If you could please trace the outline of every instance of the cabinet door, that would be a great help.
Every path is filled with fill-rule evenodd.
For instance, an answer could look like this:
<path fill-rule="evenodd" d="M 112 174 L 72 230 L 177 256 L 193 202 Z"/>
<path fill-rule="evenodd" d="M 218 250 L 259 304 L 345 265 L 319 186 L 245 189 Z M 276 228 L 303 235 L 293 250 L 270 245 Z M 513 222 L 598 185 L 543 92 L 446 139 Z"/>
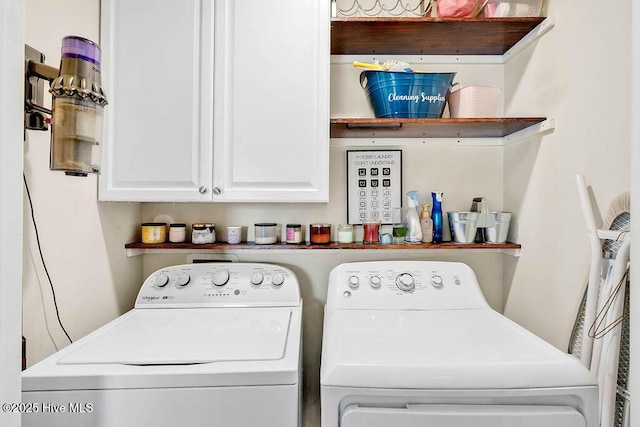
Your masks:
<path fill-rule="evenodd" d="M 99 194 L 101 200 L 155 201 L 210 201 L 212 176 L 213 90 L 213 19 L 212 0 L 159 1 L 155 0 L 103 0 L 101 8 L 101 45 L 103 53 L 103 82 L 107 92 L 109 103 L 105 108 L 105 133 Z"/>
<path fill-rule="evenodd" d="M 281 0 L 274 2 L 255 0 L 216 0 L 215 61 L 215 104 L 214 201 L 299 202 L 319 202 L 328 200 L 329 164 L 329 24 L 329 2 L 314 0 Z"/>

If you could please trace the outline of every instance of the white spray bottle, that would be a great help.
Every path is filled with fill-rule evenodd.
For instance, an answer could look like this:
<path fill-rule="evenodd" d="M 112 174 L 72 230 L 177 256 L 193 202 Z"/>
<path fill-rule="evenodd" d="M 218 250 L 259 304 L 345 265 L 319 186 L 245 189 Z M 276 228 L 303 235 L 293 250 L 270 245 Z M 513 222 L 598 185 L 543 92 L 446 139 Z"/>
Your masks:
<path fill-rule="evenodd" d="M 417 191 L 414 190 L 407 192 L 407 215 L 406 213 L 407 231 L 405 241 L 409 243 L 421 243 L 422 239 L 422 233 L 417 208 L 419 204 Z"/>

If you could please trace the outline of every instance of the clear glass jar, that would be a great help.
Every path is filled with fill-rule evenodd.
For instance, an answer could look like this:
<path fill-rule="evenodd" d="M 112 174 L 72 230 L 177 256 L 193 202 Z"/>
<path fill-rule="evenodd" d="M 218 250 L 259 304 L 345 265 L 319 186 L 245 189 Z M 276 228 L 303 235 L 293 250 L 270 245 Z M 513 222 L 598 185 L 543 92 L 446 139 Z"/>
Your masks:
<path fill-rule="evenodd" d="M 338 235 L 337 239 L 338 243 L 353 243 L 354 239 L 354 227 L 349 224 L 340 224 L 338 227 Z"/>
<path fill-rule="evenodd" d="M 380 221 L 365 221 L 363 224 L 363 230 L 364 234 L 363 241 L 365 244 L 378 243 L 380 242 L 379 237 Z"/>
<path fill-rule="evenodd" d="M 286 224 L 286 242 L 289 244 L 300 244 L 302 241 L 302 231 L 301 224 Z"/>
<path fill-rule="evenodd" d="M 310 240 L 312 244 L 329 244 L 331 240 L 331 224 L 311 224 L 310 229 Z"/>
<path fill-rule="evenodd" d="M 254 238 L 255 244 L 275 244 L 277 241 L 277 233 L 276 235 L 277 223 L 255 223 L 254 226 Z"/>
<path fill-rule="evenodd" d="M 180 243 L 185 242 L 186 238 L 186 224 L 182 223 L 172 223 L 169 227 L 169 241 L 173 243 Z"/>

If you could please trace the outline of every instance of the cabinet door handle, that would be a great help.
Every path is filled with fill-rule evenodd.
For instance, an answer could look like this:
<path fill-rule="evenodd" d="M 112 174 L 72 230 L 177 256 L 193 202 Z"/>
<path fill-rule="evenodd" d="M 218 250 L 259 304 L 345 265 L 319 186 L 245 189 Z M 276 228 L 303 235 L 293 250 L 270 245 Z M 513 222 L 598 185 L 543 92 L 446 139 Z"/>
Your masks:
<path fill-rule="evenodd" d="M 223 192 L 222 191 L 219 187 L 214 187 L 213 190 L 213 194 L 215 195 L 219 195 Z"/>
<path fill-rule="evenodd" d="M 198 190 L 200 194 L 206 194 L 208 190 L 207 187 L 203 186 L 200 186 Z"/>

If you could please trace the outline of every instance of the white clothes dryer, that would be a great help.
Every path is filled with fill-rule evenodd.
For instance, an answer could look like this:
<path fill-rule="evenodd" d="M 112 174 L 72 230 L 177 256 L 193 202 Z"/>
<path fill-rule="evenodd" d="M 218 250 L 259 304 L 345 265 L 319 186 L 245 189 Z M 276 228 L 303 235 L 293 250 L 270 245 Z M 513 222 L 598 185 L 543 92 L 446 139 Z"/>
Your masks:
<path fill-rule="evenodd" d="M 98 427 L 183 426 L 193 427 L 216 426 L 234 427 L 261 426 L 295 427 L 300 425 L 301 397 L 301 316 L 302 304 L 297 278 L 291 270 L 277 265 L 254 263 L 213 263 L 171 266 L 153 273 L 143 283 L 133 309 L 99 329 L 24 371 L 22 378 L 23 426 L 28 427 Z"/>
<path fill-rule="evenodd" d="M 598 387 L 595 379 L 580 363 L 490 308 L 482 294 L 473 271 L 463 263 L 420 261 L 384 261 L 341 264 L 333 269 L 329 277 L 327 301 L 325 310 L 321 367 L 321 427 L 380 427 L 385 426 L 500 427 L 596 427 L 598 422 Z"/>

